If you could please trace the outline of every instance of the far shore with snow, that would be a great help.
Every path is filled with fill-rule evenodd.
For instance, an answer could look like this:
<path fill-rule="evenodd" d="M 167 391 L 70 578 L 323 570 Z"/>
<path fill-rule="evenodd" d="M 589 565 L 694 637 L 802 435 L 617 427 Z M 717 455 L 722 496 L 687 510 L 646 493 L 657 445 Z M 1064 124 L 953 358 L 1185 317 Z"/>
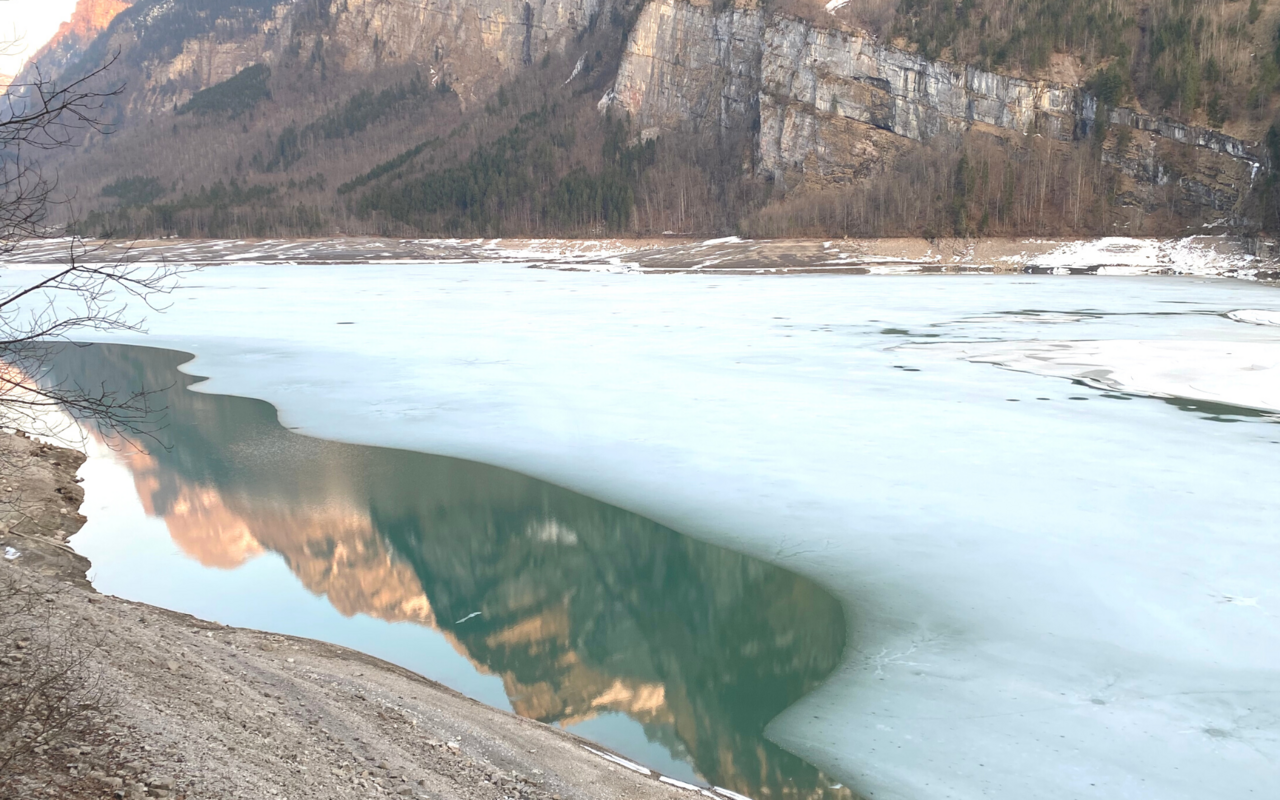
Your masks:
<path fill-rule="evenodd" d="M 74 248 L 79 262 L 160 261 L 212 266 L 222 264 L 277 264 L 500 263 L 540 268 L 610 272 L 766 274 L 828 273 L 845 274 L 1080 274 L 1117 276 L 1182 275 L 1280 281 L 1280 257 L 1273 242 L 1222 236 L 1171 238 L 1106 237 L 1090 239 L 1009 238 L 927 240 L 923 238 L 818 240 L 814 239 L 746 240 L 735 237 L 700 239 L 675 236 L 644 239 L 392 239 L 338 236 L 324 239 L 191 239 L 76 241 L 64 238 L 29 242 L 0 259 L 0 264 L 12 267 L 65 263 Z"/>

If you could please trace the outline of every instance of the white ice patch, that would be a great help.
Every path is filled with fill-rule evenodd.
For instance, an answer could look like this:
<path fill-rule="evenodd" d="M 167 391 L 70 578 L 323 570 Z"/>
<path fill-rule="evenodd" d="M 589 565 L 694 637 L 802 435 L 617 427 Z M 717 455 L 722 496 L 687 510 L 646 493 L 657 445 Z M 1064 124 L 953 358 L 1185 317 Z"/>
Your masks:
<path fill-rule="evenodd" d="M 834 12 L 848 4 L 851 0 L 830 0 L 825 4 L 825 9 L 829 12 Z"/>
<path fill-rule="evenodd" d="M 1012 370 L 1073 380 L 1102 389 L 1166 398 L 1183 398 L 1280 413 L 1280 342 L 1156 341 L 1118 341 L 1036 341 L 992 343 L 919 345 L 935 353 L 951 352 L 970 361 L 999 365 Z"/>
<path fill-rule="evenodd" d="M 1231 319 L 1241 322 L 1258 325 L 1275 326 L 1280 326 L 1280 311 L 1272 310 L 1238 310 L 1227 313 L 1227 316 Z"/>
<path fill-rule="evenodd" d="M 4 559 L 8 561 L 16 560 L 21 554 L 21 552 L 10 546 L 6 546 L 4 549 Z"/>

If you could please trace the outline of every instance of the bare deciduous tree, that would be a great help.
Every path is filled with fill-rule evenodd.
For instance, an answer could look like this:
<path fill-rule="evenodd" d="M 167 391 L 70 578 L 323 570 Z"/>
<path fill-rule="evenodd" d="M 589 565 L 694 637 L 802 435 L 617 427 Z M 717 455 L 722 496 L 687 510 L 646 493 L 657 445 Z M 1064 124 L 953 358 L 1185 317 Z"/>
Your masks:
<path fill-rule="evenodd" d="M 107 103 L 122 92 L 122 86 L 107 83 L 114 57 L 100 67 L 63 83 L 32 68 L 31 76 L 15 83 L 0 101 L 0 255 L 21 256 L 21 249 L 41 240 L 65 250 L 63 265 L 39 272 L 7 270 L 11 280 L 0 280 L 0 414 L 4 425 L 29 432 L 44 433 L 56 410 L 96 421 L 121 434 L 143 433 L 152 416 L 144 389 L 124 396 L 105 389 L 50 379 L 49 360 L 58 348 L 89 332 L 137 331 L 145 320 L 135 314 L 138 308 L 154 309 L 173 288 L 182 269 L 166 263 L 138 263 L 128 256 L 111 262 L 94 261 L 94 248 L 77 236 L 63 237 L 47 224 L 51 205 L 70 201 L 59 189 L 57 176 L 48 174 L 40 163 L 42 152 L 76 146 L 90 133 L 111 133 L 110 127 L 102 122 Z M 30 275 L 32 279 L 15 281 L 12 277 Z"/>
<path fill-rule="evenodd" d="M 0 790 L 7 796 L 21 796 L 25 790 L 57 789 L 61 777 L 47 768 L 45 755 L 50 748 L 73 745 L 84 746 L 98 743 L 103 737 L 104 726 L 114 707 L 113 696 L 93 661 L 98 645 L 91 633 L 80 626 L 58 618 L 50 611 L 49 588 L 7 569 L 0 573 L 0 682 Z"/>
<path fill-rule="evenodd" d="M 104 88 L 110 63 L 62 84 L 35 71 L 0 97 L 0 253 L 9 263 L 0 262 L 0 424 L 22 433 L 50 434 L 83 419 L 126 435 L 147 433 L 155 423 L 147 386 L 126 394 L 54 378 L 51 364 L 59 348 L 74 345 L 84 334 L 138 330 L 143 322 L 137 308 L 152 309 L 174 288 L 180 270 L 170 265 L 94 259 L 94 248 L 75 236 L 66 237 L 48 225 L 50 206 L 66 201 L 55 176 L 41 167 L 40 154 L 80 144 L 86 134 L 111 132 L 100 120 L 119 87 Z M 74 619 L 51 612 L 56 586 L 6 563 L 19 555 L 10 547 L 0 570 L 0 794 L 6 796 L 67 795 L 68 769 L 59 754 L 91 747 L 106 753 L 105 730 L 112 712 L 111 697 L 96 661 L 101 647 Z M 0 532 L 62 548 L 68 526 L 59 521 L 68 509 L 50 507 L 51 496 L 23 497 L 16 479 L 29 463 L 24 447 L 0 447 L 0 475 L 5 485 L 0 500 Z M 11 261 L 26 248 L 41 242 L 66 253 L 60 265 L 21 270 Z M 29 523 L 22 532 L 9 527 Z"/>
<path fill-rule="evenodd" d="M 0 99 L 0 253 L 12 252 L 23 240 L 45 237 L 48 233 L 45 223 L 58 188 L 56 179 L 43 171 L 38 158 L 40 152 L 74 146 L 87 131 L 108 133 L 110 128 L 101 121 L 101 113 L 109 99 L 119 95 L 124 87 L 118 85 L 101 88 L 114 61 L 114 57 L 100 67 L 63 84 L 42 74 L 37 66 L 32 66 L 30 77 L 17 80 Z"/>

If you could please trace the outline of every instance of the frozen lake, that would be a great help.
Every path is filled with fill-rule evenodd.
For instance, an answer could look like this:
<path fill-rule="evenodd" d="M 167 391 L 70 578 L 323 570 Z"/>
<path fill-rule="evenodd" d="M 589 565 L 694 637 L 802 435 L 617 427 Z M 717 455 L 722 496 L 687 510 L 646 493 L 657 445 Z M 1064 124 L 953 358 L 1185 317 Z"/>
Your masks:
<path fill-rule="evenodd" d="M 845 648 L 827 682 L 790 704 L 764 731 L 771 742 L 856 791 L 877 798 L 1183 798 L 1267 796 L 1280 781 L 1280 636 L 1275 578 L 1280 569 L 1280 333 L 1280 294 L 1268 287 L 1216 279 L 990 276 L 912 277 L 656 275 L 547 272 L 506 265 L 221 266 L 191 276 L 168 313 L 150 318 L 150 334 L 116 340 L 196 353 L 183 370 L 211 378 L 198 391 L 262 399 L 279 408 L 282 425 L 313 437 L 455 457 L 512 470 L 635 515 L 671 536 L 688 537 L 831 593 L 843 607 Z M 141 589 L 89 548 L 99 522 L 140 497 L 118 456 L 105 455 L 86 466 L 89 526 L 73 542 L 94 559 L 99 584 L 128 597 Z M 262 557 L 231 572 L 246 590 L 293 576 Z M 664 735 L 642 725 L 625 735 L 640 754 Z M 798 597 L 788 613 L 822 613 L 819 593 Z M 512 693 L 492 679 L 475 694 L 498 705 Z M 146 546 L 176 549 L 154 522 Z M 658 742 L 679 770 L 680 745 Z M 320 606 L 297 593 L 299 618 Z M 247 535 L 244 552 L 275 547 Z M 199 613 L 221 619 L 213 599 Z"/>

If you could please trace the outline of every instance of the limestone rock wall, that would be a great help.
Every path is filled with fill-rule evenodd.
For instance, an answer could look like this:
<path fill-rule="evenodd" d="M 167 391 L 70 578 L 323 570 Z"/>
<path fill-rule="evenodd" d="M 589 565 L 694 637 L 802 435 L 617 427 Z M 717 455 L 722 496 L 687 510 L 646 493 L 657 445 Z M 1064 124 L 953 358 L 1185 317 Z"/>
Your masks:
<path fill-rule="evenodd" d="M 453 84 L 464 96 L 479 85 L 539 61 L 546 53 L 561 53 L 571 48 L 575 35 L 587 27 L 593 16 L 601 12 L 603 0 L 429 0 L 420 3 L 407 0 L 348 0 L 335 6 L 329 41 L 340 50 L 342 66 L 349 70 L 366 70 L 387 64 L 413 62 L 430 65 Z"/>
<path fill-rule="evenodd" d="M 771 172 L 800 167 L 815 148 L 824 150 L 823 130 L 842 120 L 852 120 L 920 143 L 942 134 L 960 134 L 976 123 L 1027 134 L 1036 131 L 1062 139 L 1073 138 L 1080 120 L 1081 95 L 1077 90 L 1043 81 L 1032 82 L 960 65 L 931 61 L 914 54 L 879 44 L 863 33 L 819 28 L 798 19 L 779 17 L 766 26 L 760 72 L 760 169 Z"/>
<path fill-rule="evenodd" d="M 465 101 L 486 97 L 499 82 L 517 70 L 536 63 L 546 54 L 571 51 L 576 37 L 605 7 L 602 0 L 333 0 L 318 24 L 314 6 L 285 0 L 256 9 L 231 8 L 194 26 L 184 0 L 137 0 L 132 13 L 122 14 L 97 44 L 101 52 L 122 52 L 134 108 L 161 108 L 182 100 L 256 63 L 276 64 L 293 47 L 306 54 L 321 53 L 330 68 L 355 74 L 394 64 L 417 64 L 431 81 L 446 79 Z M 154 46 L 147 37 L 158 30 L 165 35 L 176 30 L 187 31 L 176 45 Z M 300 15 L 306 15 L 305 27 L 299 27 Z"/>
<path fill-rule="evenodd" d="M 157 61 L 147 73 L 146 85 L 150 88 L 165 85 L 179 85 L 187 95 L 229 79 L 242 70 L 257 63 L 272 64 L 290 40 L 292 19 L 287 6 L 279 4 L 270 18 L 263 20 L 252 29 L 233 36 L 213 34 L 189 38 L 183 42 L 181 51 L 171 59 Z"/>
<path fill-rule="evenodd" d="M 601 108 L 629 114 L 648 135 L 682 127 L 710 125 L 756 131 L 756 170 L 779 178 L 797 171 L 819 179 L 857 178 L 888 166 L 887 159 L 911 143 L 962 133 L 976 126 L 1012 134 L 1050 136 L 1062 141 L 1087 136 L 1097 122 L 1098 104 L 1081 87 L 1002 75 L 968 66 L 935 61 L 880 43 L 866 33 L 769 12 L 755 0 L 742 0 L 718 12 L 700 0 L 652 0 L 644 9 L 627 45 L 614 89 L 601 101 Z M 1247 187 L 1249 177 L 1267 161 L 1262 148 L 1218 133 L 1121 109 L 1108 111 L 1109 123 L 1143 131 L 1143 141 L 1161 141 L 1207 152 L 1191 160 L 1210 164 L 1211 180 L 1192 181 L 1203 204 L 1219 208 L 1233 204 Z M 1134 179 L 1159 186 L 1171 178 L 1154 163 L 1154 143 L 1145 159 L 1115 159 L 1122 168 L 1133 167 Z"/>
<path fill-rule="evenodd" d="M 668 130 L 694 122 L 733 128 L 751 125 L 758 112 L 760 70 L 765 36 L 765 16 L 754 7 L 734 7 L 718 12 L 705 3 L 693 3 L 682 0 L 652 0 L 644 8 L 628 40 L 613 92 L 601 104 L 632 114 L 642 129 Z"/>

